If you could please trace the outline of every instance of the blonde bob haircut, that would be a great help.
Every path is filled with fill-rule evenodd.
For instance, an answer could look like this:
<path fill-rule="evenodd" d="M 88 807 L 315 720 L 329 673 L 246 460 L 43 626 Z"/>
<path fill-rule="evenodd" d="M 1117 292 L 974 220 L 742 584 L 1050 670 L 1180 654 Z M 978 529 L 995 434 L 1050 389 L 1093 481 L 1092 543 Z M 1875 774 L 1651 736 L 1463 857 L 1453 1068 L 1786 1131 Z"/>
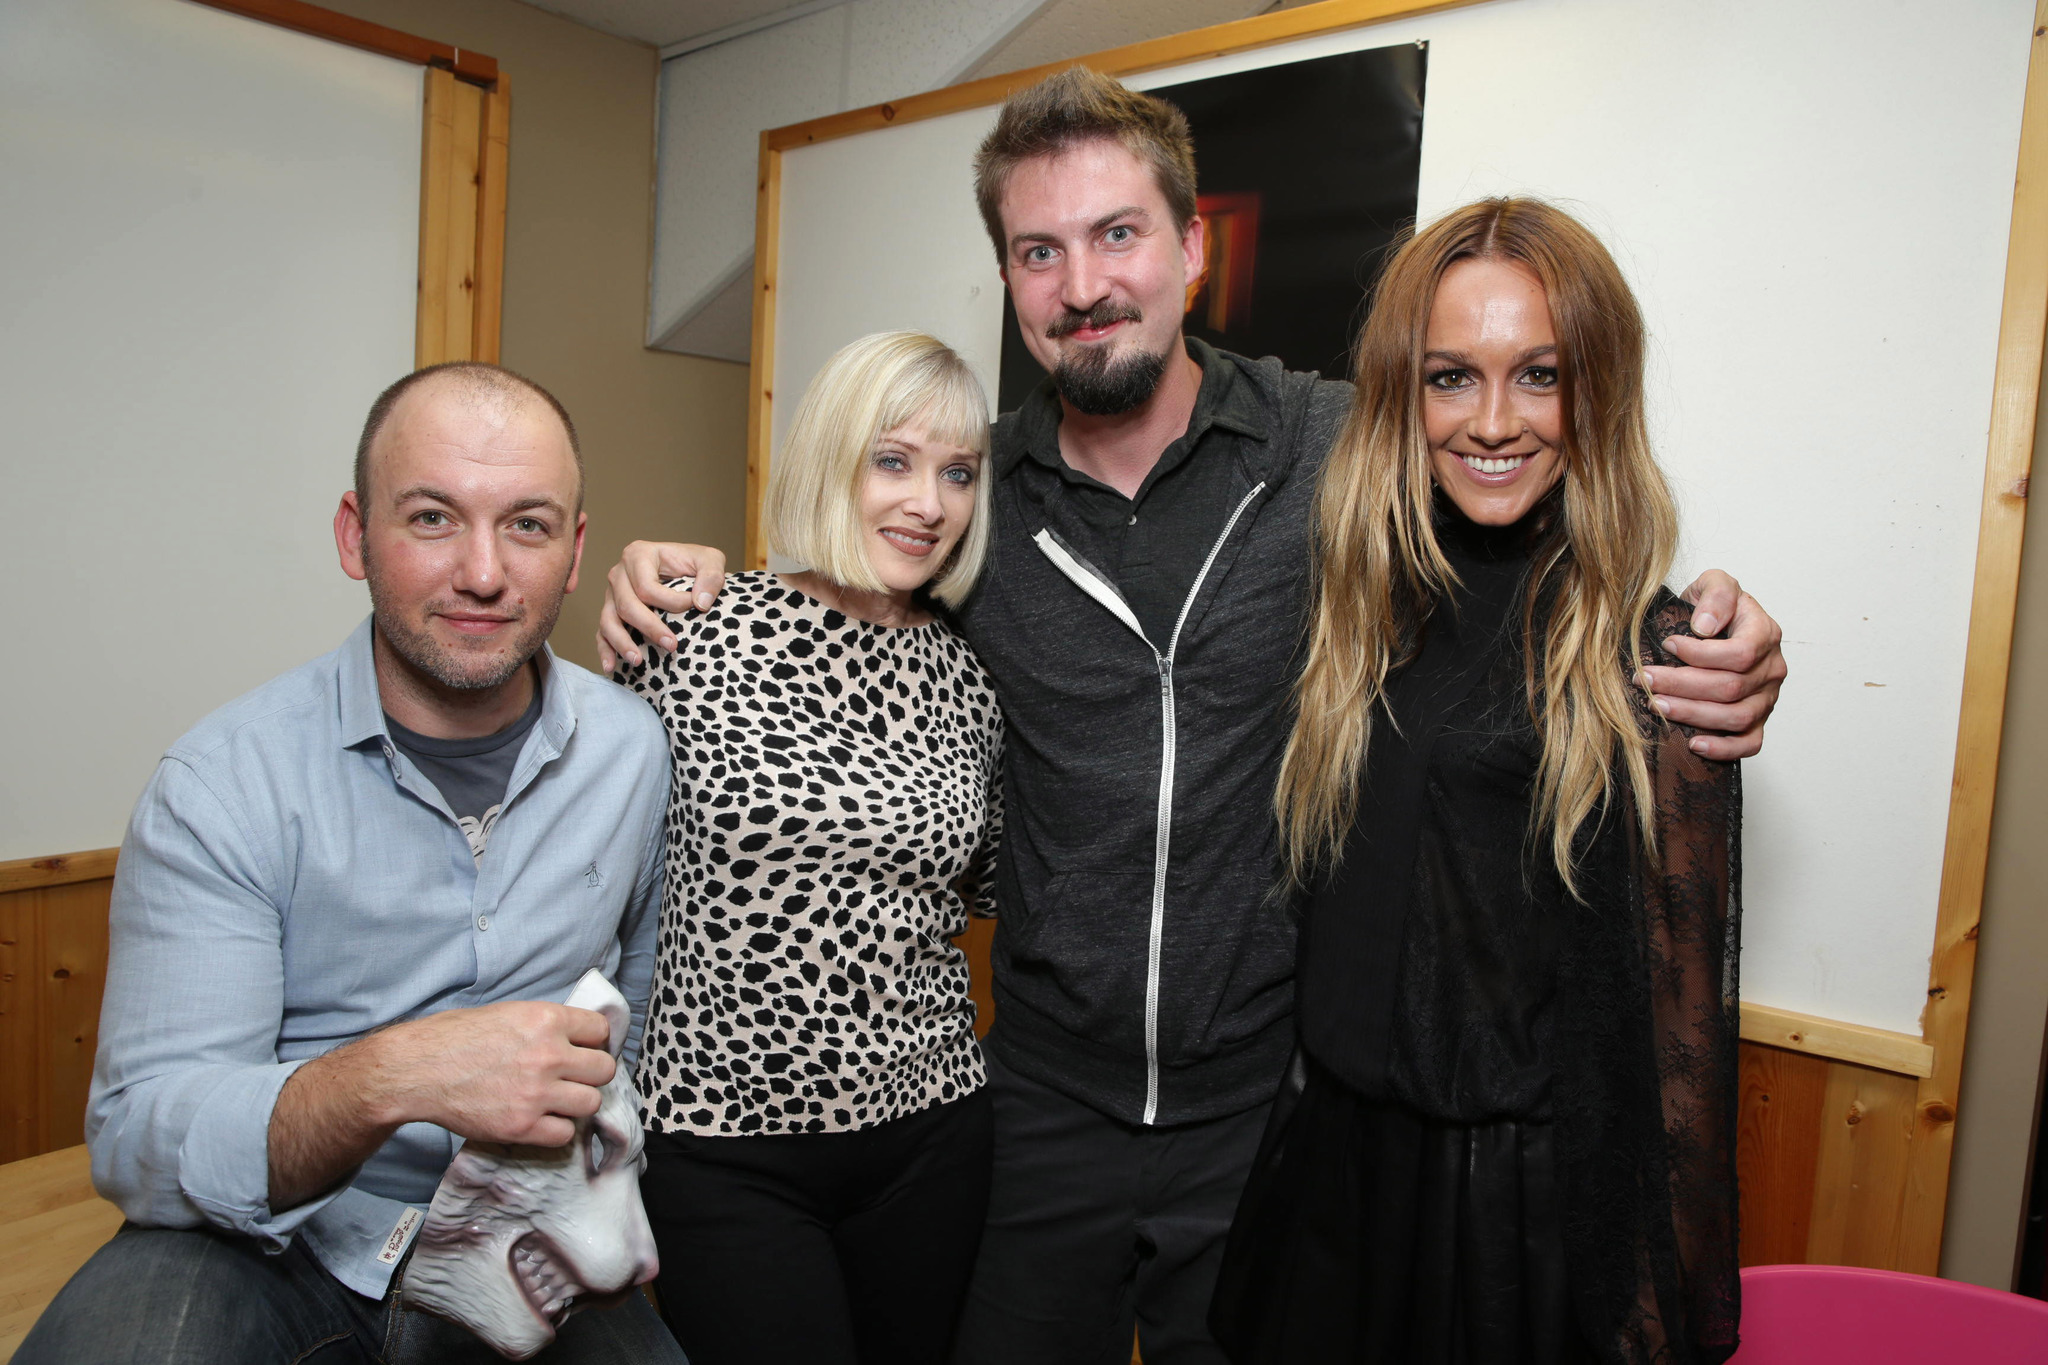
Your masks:
<path fill-rule="evenodd" d="M 777 553 L 800 562 L 836 584 L 864 592 L 887 591 L 867 557 L 859 500 L 871 457 L 884 434 L 906 426 L 918 427 L 932 440 L 977 451 L 985 464 L 976 477 L 973 517 L 950 556 L 926 588 L 946 606 L 958 606 L 971 591 L 985 562 L 990 533 L 989 414 L 984 390 L 960 355 L 934 338 L 909 330 L 863 336 L 835 353 L 808 386 L 796 410 L 784 448 L 773 462 L 762 509 L 768 542 Z"/>

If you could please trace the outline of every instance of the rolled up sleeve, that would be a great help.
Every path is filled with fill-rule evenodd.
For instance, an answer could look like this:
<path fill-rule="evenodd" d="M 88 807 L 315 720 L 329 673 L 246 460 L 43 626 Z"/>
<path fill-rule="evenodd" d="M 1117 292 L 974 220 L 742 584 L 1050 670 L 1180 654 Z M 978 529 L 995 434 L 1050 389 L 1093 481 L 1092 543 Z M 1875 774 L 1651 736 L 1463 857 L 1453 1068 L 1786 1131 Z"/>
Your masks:
<path fill-rule="evenodd" d="M 274 869 L 264 866 L 242 817 L 176 757 L 163 760 L 139 803 L 123 844 L 112 896 L 110 953 L 98 1053 L 88 1105 L 87 1131 L 96 1188 L 138 1225 L 168 1227 L 217 1226 L 278 1250 L 333 1194 L 280 1213 L 268 1203 L 268 1128 L 278 1092 L 299 1063 L 280 1063 L 276 1048 L 283 1008 L 282 919 L 271 891 Z"/>

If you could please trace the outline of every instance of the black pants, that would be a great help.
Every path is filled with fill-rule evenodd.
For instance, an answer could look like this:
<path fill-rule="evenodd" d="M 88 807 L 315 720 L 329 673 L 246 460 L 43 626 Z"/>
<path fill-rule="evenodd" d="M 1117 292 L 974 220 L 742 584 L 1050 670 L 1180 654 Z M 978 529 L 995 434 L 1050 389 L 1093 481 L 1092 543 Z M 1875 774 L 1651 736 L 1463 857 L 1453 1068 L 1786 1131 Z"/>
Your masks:
<path fill-rule="evenodd" d="M 662 1264 L 656 1288 L 665 1318 L 694 1365 L 943 1365 L 981 1233 L 988 1198 L 991 1138 L 990 1099 L 984 1091 L 865 1129 L 836 1133 L 717 1137 L 649 1133 L 642 1191 Z"/>
<path fill-rule="evenodd" d="M 1271 1105 L 1219 1119 L 1165 1128 L 1126 1124 L 989 1060 L 996 1121 L 995 1170 L 988 1224 L 954 1355 L 958 1365 L 1129 1365 L 1134 1327 L 1147 1365 L 1218 1365 L 1226 1359 L 1211 1337 L 1206 1320 L 1226 1235 Z"/>

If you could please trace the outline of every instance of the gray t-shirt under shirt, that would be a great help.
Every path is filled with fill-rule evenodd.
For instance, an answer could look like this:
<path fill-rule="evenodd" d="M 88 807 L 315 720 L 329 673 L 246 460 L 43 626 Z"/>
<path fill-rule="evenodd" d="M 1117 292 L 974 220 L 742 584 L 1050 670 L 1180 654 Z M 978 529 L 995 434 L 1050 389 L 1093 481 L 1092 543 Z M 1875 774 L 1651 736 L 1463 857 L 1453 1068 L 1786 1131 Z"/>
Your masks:
<path fill-rule="evenodd" d="M 440 792 L 467 837 L 473 857 L 480 861 L 501 808 L 524 740 L 541 713 L 542 699 L 540 688 L 536 687 L 528 707 L 513 724 L 488 736 L 462 739 L 444 739 L 422 735 L 401 725 L 388 715 L 384 717 L 391 739 Z"/>

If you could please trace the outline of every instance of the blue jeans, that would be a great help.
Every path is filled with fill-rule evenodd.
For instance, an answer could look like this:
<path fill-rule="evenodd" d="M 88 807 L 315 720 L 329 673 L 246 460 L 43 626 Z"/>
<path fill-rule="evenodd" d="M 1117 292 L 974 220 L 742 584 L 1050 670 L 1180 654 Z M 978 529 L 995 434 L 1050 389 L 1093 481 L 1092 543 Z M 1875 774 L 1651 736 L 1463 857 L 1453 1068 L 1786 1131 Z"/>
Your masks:
<path fill-rule="evenodd" d="M 498 1362 L 501 1357 L 466 1329 L 401 1305 L 397 1291 L 378 1302 L 358 1295 L 331 1277 L 299 1243 L 270 1256 L 245 1238 L 207 1231 L 124 1227 L 62 1289 L 16 1351 L 14 1365 L 122 1365 L 161 1361 L 168 1365 L 212 1365 L 368 1362 L 378 1365 L 423 1365 L 427 1362 Z M 549 1364 L 687 1365 L 683 1354 L 646 1300 L 636 1293 L 617 1308 L 582 1312 L 567 1319 L 555 1342 L 532 1360 Z"/>

